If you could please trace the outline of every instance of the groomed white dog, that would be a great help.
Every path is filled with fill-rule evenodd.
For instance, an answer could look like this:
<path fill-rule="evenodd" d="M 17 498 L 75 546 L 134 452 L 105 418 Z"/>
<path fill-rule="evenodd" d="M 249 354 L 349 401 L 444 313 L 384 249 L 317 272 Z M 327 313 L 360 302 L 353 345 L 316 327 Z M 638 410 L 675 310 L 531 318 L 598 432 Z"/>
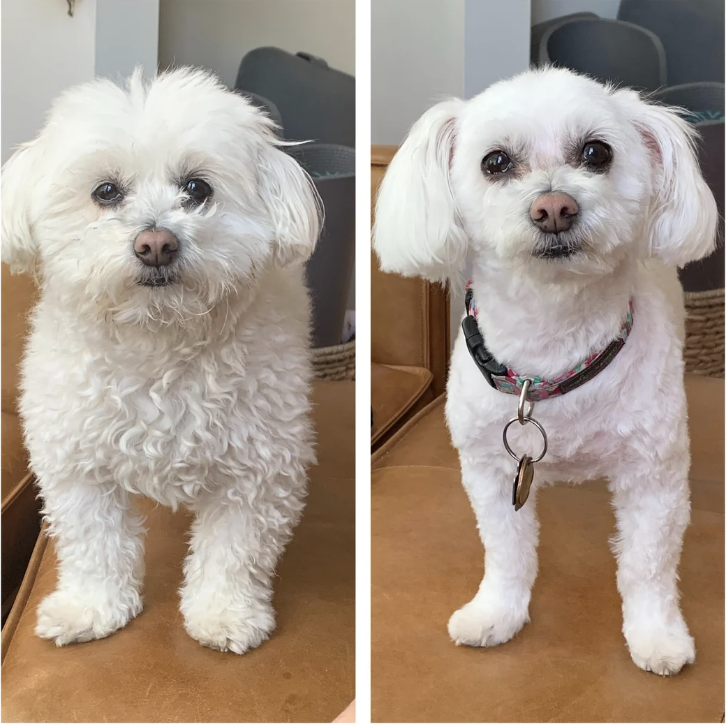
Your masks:
<path fill-rule="evenodd" d="M 648 103 L 633 90 L 608 87 L 564 69 L 547 68 L 528 72 L 495 84 L 470 101 L 452 99 L 432 107 L 414 126 L 386 173 L 377 203 L 374 245 L 385 271 L 458 283 L 469 253 L 472 265 L 472 306 L 466 322 L 476 363 L 462 333 L 455 342 L 448 384 L 446 418 L 461 464 L 463 483 L 475 513 L 485 551 L 485 574 L 477 595 L 450 618 L 448 631 L 456 644 L 491 646 L 510 640 L 529 620 L 528 606 L 537 568 L 538 525 L 534 498 L 538 487 L 549 482 L 608 478 L 617 518 L 618 587 L 623 599 L 623 631 L 634 663 L 660 675 L 673 674 L 694 660 L 694 643 L 678 606 L 677 567 L 690 511 L 688 474 L 690 461 L 683 373 L 684 308 L 675 267 L 703 257 L 715 247 L 717 205 L 699 171 L 693 148 L 694 132 L 674 110 Z M 512 492 L 517 467 L 503 446 L 503 427 L 517 414 L 524 384 L 530 384 L 526 399 L 539 400 L 532 416 L 542 424 L 550 441 L 546 456 L 535 467 L 530 499 L 517 511 L 512 503 L 530 481 L 523 472 L 518 477 L 520 493 Z M 523 424 L 510 425 L 507 439 L 516 456 L 539 456 L 544 440 L 522 409 Z"/>
<path fill-rule="evenodd" d="M 227 91 L 211 76 L 199 70 L 179 69 L 145 83 L 138 70 L 123 88 L 103 79 L 67 91 L 57 101 L 39 138 L 21 147 L 7 163 L 2 178 L 2 254 L 15 272 L 36 272 L 41 291 L 22 368 L 21 411 L 32 468 L 37 477 L 59 561 L 57 589 L 40 603 L 36 633 L 61 645 L 109 636 L 142 610 L 143 522 L 134 510 L 132 498 L 140 493 L 174 509 L 183 505 L 196 512 L 180 605 L 187 632 L 205 646 L 242 653 L 258 645 L 273 632 L 272 577 L 277 561 L 301 513 L 306 490 L 306 468 L 315 461 L 310 417 L 309 306 L 301 265 L 312 253 L 320 225 L 318 200 L 308 176 L 280 147 L 272 122 L 240 96 Z"/>

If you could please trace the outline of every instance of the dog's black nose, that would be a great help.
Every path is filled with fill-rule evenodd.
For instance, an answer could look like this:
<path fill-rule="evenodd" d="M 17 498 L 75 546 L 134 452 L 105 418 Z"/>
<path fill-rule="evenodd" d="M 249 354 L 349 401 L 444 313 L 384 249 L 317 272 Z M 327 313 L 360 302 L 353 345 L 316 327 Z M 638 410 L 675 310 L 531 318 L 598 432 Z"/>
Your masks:
<path fill-rule="evenodd" d="M 179 246 L 177 238 L 168 229 L 150 229 L 141 232 L 135 239 L 134 248 L 135 255 L 147 266 L 156 267 L 167 266 L 175 259 Z"/>
<path fill-rule="evenodd" d="M 579 212 L 579 207 L 575 199 L 567 194 L 558 192 L 541 195 L 534 201 L 530 209 L 530 217 L 534 224 L 541 230 L 546 233 L 556 234 L 571 228 L 573 220 Z"/>

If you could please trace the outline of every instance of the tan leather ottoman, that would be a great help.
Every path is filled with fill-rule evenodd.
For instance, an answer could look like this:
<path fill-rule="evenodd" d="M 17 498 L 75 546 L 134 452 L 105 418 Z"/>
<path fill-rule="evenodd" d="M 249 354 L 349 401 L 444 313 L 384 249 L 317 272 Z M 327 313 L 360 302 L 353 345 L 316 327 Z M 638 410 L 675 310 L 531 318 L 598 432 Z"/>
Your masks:
<path fill-rule="evenodd" d="M 417 411 L 433 400 L 433 394 L 431 388 L 432 374 L 427 368 L 401 365 L 389 365 L 371 362 L 371 400 L 372 414 L 371 443 L 374 447 L 403 420 Z"/>
<path fill-rule="evenodd" d="M 724 380 L 690 377 L 687 382 L 693 447 L 692 486 L 692 523 L 687 532 L 680 570 L 684 612 L 697 646 L 697 662 L 675 677 L 663 678 L 641 671 L 631 662 L 621 631 L 620 601 L 615 582 L 615 563 L 607 542 L 615 527 L 605 483 L 551 487 L 538 493 L 538 511 L 541 522 L 540 565 L 530 610 L 532 620 L 514 640 L 493 649 L 455 647 L 445 630 L 449 616 L 474 596 L 482 576 L 483 554 L 473 514 L 461 484 L 457 457 L 445 428 L 442 396 L 422 411 L 382 447 L 373 457 L 372 526 L 372 710 L 376 722 L 719 722 L 724 715 Z"/>
<path fill-rule="evenodd" d="M 2 721 L 129 722 L 331 722 L 354 698 L 355 621 L 354 382 L 320 382 L 314 389 L 319 464 L 311 473 L 307 509 L 279 568 L 274 601 L 278 616 L 278 631 L 259 648 L 242 656 L 205 649 L 186 634 L 178 608 L 178 596 L 189 516 L 146 503 L 143 507 L 148 517 L 146 594 L 144 611 L 126 627 L 107 639 L 60 648 L 33 635 L 36 605 L 55 585 L 53 546 L 41 535 L 22 588 L 3 633 Z"/>
<path fill-rule="evenodd" d="M 449 303 L 447 291 L 439 284 L 432 284 L 419 278 L 408 278 L 382 272 L 376 255 L 371 251 L 371 445 L 374 450 L 381 445 L 412 416 L 444 391 L 449 359 Z M 388 166 L 397 149 L 392 146 L 373 146 L 371 150 L 371 199 L 375 199 Z"/>

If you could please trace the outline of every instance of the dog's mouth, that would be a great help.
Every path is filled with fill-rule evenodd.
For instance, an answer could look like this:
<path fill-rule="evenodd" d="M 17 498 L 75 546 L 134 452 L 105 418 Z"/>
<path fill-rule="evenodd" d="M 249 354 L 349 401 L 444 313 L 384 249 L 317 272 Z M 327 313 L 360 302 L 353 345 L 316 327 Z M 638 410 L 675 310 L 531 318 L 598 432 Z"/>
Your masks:
<path fill-rule="evenodd" d="M 139 278 L 137 283 L 141 286 L 149 288 L 165 288 L 177 283 L 178 279 L 175 275 L 167 271 L 155 270 L 156 271 L 146 273 L 140 278 Z"/>
<path fill-rule="evenodd" d="M 536 258 L 548 260 L 560 260 L 572 258 L 581 251 L 581 244 L 579 240 L 575 239 L 570 235 L 560 234 L 548 234 L 536 245 L 531 254 Z"/>

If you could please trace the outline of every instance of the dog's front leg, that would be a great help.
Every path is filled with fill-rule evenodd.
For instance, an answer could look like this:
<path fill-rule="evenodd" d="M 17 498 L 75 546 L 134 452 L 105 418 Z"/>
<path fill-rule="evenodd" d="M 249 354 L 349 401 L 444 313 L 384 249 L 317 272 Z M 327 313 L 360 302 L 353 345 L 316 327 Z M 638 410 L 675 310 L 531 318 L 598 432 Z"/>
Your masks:
<path fill-rule="evenodd" d="M 45 519 L 49 525 L 49 533 L 54 539 L 58 562 L 58 580 L 56 589 L 39 604 L 36 635 L 52 640 L 59 646 L 106 637 L 123 626 L 142 610 L 141 588 L 144 572 L 142 522 L 131 506 L 128 493 L 115 484 L 73 483 L 66 486 L 43 489 Z"/>
<path fill-rule="evenodd" d="M 197 517 L 192 527 L 191 550 L 184 567 L 185 581 L 181 591 L 181 609 L 188 634 L 205 646 L 241 654 L 259 645 L 269 637 L 275 627 L 275 614 L 272 605 L 272 578 L 277 561 L 290 535 L 302 507 L 299 497 L 292 493 L 276 502 L 264 500 L 265 496 L 261 490 L 257 500 L 250 502 L 222 494 L 207 496 L 196 505 Z"/>
<path fill-rule="evenodd" d="M 677 582 L 677 571 L 684 533 L 690 518 L 687 456 L 680 455 L 675 459 L 661 462 L 640 474 L 625 474 L 611 478 L 618 532 L 614 547 L 618 563 L 617 583 L 623 600 L 623 631 L 633 660 L 640 668 L 662 675 L 676 674 L 685 664 L 694 662 L 695 655 L 694 643 L 680 610 Z"/>
<path fill-rule="evenodd" d="M 512 480 L 508 477 L 505 466 L 497 467 L 483 464 L 469 465 L 462 460 L 463 482 L 476 516 L 479 530 L 485 551 L 485 573 L 477 594 L 470 602 L 454 613 L 449 622 L 448 631 L 456 645 L 492 646 L 506 642 L 518 633 L 529 618 L 528 609 L 532 586 L 537 574 L 537 561 L 538 523 L 535 512 L 535 490 L 533 489 L 525 506 L 516 512 L 512 503 Z"/>

